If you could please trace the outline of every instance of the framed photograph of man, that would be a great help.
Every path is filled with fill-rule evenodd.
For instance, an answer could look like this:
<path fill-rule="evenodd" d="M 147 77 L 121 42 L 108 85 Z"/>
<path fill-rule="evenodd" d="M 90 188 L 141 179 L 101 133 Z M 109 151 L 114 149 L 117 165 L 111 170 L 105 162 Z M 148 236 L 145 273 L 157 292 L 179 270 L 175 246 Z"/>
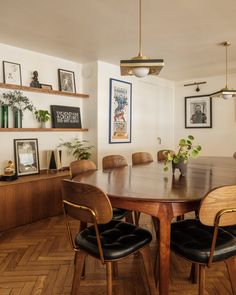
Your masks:
<path fill-rule="evenodd" d="M 128 82 L 122 81 L 115 79 L 110 79 L 110 100 L 109 123 L 109 143 L 131 143 L 131 114 L 132 114 L 131 110 L 132 104 L 131 106 L 132 100 L 132 84 Z"/>
<path fill-rule="evenodd" d="M 3 79 L 4 83 L 8 84 L 21 85 L 22 85 L 21 70 L 21 66 L 20 64 L 7 61 L 3 61 Z"/>
<path fill-rule="evenodd" d="M 16 175 L 21 176 L 33 174 L 39 174 L 40 171 L 39 166 L 38 144 L 38 139 L 14 139 L 14 151 L 15 157 Z"/>
<path fill-rule="evenodd" d="M 58 69 L 59 86 L 59 90 L 62 91 L 74 93 L 76 93 L 75 79 L 75 75 L 73 71 L 70 71 L 62 69 Z"/>
<path fill-rule="evenodd" d="M 212 100 L 210 96 L 208 95 L 201 95 L 199 96 L 195 96 L 185 97 L 185 128 L 212 128 Z"/>

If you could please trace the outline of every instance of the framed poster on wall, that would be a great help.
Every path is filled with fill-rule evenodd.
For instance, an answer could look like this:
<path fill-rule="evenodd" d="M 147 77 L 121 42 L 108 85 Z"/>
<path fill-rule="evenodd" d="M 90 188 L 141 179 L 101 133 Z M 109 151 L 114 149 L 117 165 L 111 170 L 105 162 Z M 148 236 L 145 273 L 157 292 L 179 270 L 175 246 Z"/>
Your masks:
<path fill-rule="evenodd" d="M 195 96 L 185 97 L 185 128 L 212 128 L 212 98 L 208 95 L 201 95 L 199 96 Z"/>
<path fill-rule="evenodd" d="M 131 83 L 110 78 L 110 96 L 109 119 L 109 143 L 131 143 L 131 126 L 132 104 L 132 85 Z"/>

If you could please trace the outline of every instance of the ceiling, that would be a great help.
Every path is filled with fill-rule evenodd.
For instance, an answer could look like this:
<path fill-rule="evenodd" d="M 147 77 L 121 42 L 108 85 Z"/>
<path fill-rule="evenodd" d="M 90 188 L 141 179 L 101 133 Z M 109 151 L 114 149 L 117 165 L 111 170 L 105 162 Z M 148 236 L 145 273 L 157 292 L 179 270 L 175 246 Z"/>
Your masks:
<path fill-rule="evenodd" d="M 83 63 L 99 60 L 118 65 L 121 59 L 128 59 L 138 55 L 138 0 L 30 0 L 13 0 L 9 1 L 0 0 L 0 43 L 4 43 Z M 229 49 L 229 73 L 236 73 L 236 0 L 143 0 L 142 8 L 143 20 L 142 26 L 143 48 L 143 54 L 152 58 L 164 58 L 165 66 L 158 76 L 177 81 L 182 80 L 197 79 L 203 77 L 221 75 L 225 73 L 225 49 L 217 45 L 224 40 L 233 43 Z"/>

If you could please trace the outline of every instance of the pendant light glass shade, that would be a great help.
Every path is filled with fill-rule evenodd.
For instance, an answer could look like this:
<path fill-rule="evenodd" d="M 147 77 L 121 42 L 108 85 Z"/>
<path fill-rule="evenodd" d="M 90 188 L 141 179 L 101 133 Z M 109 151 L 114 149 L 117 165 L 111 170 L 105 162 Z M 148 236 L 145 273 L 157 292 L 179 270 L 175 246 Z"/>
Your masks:
<path fill-rule="evenodd" d="M 137 77 L 143 77 L 149 75 L 158 75 L 164 65 L 164 63 L 163 59 L 154 59 L 146 58 L 148 57 L 142 55 L 142 45 L 141 24 L 141 0 L 139 0 L 139 52 L 138 56 L 133 58 L 129 60 L 121 60 L 120 63 L 121 75 L 134 75 Z"/>
<path fill-rule="evenodd" d="M 236 90 L 228 88 L 228 54 L 227 50 L 230 45 L 231 45 L 228 41 L 221 43 L 220 45 L 225 47 L 226 51 L 226 84 L 224 88 L 216 92 L 215 92 L 210 95 L 212 97 L 216 97 L 225 99 L 229 99 L 233 97 L 236 97 Z"/>

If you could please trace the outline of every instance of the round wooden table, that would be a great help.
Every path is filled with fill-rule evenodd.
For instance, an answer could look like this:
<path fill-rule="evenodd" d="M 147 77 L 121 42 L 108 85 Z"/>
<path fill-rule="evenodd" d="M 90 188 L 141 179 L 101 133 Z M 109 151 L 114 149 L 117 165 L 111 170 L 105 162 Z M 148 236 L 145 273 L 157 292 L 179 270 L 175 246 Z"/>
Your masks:
<path fill-rule="evenodd" d="M 121 208 L 143 212 L 159 219 L 159 272 L 159 295 L 169 295 L 169 278 L 170 256 L 170 235 L 171 223 L 173 218 L 191 211 L 197 210 L 201 200 L 208 191 L 216 187 L 229 184 L 236 184 L 236 159 L 227 157 L 200 157 L 189 162 L 186 177 L 181 177 L 177 171 L 173 177 L 171 167 L 168 172 L 163 172 L 163 164 L 155 162 L 152 163 L 125 167 L 111 170 L 103 171 L 99 170 L 85 173 L 73 179 L 97 186 L 107 193 L 109 197 L 113 207 Z"/>

